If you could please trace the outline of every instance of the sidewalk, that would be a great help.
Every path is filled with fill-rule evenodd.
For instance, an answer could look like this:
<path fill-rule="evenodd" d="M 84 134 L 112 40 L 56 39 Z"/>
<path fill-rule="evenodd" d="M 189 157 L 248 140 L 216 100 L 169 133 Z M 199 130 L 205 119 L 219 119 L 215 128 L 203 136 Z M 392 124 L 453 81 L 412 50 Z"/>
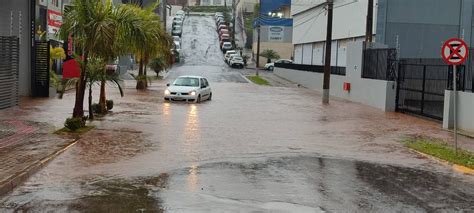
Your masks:
<path fill-rule="evenodd" d="M 273 72 L 265 70 L 259 69 L 259 76 L 269 82 L 271 86 L 280 87 L 287 87 L 294 88 L 299 87 L 298 84 L 289 81 L 274 74 Z M 256 71 L 255 64 L 253 63 L 249 63 L 251 64 L 248 64 L 247 68 L 240 70 L 241 74 L 245 76 L 249 76 L 256 75 Z"/>
<path fill-rule="evenodd" d="M 44 100 L 25 99 L 21 101 L 20 106 L 2 110 L 0 112 L 0 169 L 0 196 L 6 194 L 41 168 L 53 157 L 60 153 L 67 147 L 75 141 L 75 139 L 53 134 L 54 131 L 59 128 L 50 123 L 58 123 L 59 118 L 55 121 L 37 108 L 29 108 L 29 102 L 44 103 Z M 61 120 L 65 119 L 60 112 Z M 49 119 L 52 122 L 44 122 Z M 46 109 L 52 109 L 47 106 Z M 31 110 L 31 114 L 27 112 Z M 36 120 L 44 120 L 42 121 L 34 121 Z"/>

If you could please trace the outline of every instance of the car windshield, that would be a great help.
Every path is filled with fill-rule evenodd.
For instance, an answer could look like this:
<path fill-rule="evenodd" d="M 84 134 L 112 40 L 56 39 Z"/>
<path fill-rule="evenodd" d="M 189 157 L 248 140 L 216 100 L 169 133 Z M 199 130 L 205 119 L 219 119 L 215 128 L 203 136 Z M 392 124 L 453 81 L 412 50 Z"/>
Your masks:
<path fill-rule="evenodd" d="M 243 60 L 242 57 L 238 56 L 234 57 L 233 56 L 233 60 Z"/>
<path fill-rule="evenodd" d="M 199 80 L 198 78 L 188 77 L 177 78 L 173 83 L 173 86 L 181 86 L 194 87 L 198 87 L 199 85 Z"/>

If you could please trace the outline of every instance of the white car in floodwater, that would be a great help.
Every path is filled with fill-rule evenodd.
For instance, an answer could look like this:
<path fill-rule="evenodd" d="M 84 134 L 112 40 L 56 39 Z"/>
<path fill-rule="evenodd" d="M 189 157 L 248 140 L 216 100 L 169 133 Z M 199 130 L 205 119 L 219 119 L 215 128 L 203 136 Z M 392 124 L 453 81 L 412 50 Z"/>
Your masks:
<path fill-rule="evenodd" d="M 212 93 L 211 88 L 207 79 L 203 77 L 199 76 L 180 76 L 171 84 L 168 83 L 166 88 L 164 92 L 164 99 L 167 101 L 178 101 L 193 102 L 198 103 L 204 100 L 212 100 Z"/>

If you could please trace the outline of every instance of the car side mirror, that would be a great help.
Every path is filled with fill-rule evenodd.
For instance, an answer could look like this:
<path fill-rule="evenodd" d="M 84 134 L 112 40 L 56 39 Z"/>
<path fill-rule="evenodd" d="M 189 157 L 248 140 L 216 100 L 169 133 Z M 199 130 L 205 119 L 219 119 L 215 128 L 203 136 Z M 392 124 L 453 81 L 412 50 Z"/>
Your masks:
<path fill-rule="evenodd" d="M 168 83 L 165 85 L 169 87 L 170 85 L 170 83 Z"/>

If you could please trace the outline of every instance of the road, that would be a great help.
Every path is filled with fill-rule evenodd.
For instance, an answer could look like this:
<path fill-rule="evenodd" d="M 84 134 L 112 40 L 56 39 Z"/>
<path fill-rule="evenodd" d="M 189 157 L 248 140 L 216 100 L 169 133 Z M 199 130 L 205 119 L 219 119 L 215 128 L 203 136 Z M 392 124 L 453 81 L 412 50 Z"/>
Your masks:
<path fill-rule="evenodd" d="M 334 99 L 329 106 L 320 104 L 320 94 L 303 88 L 263 87 L 248 83 L 237 70 L 227 68 L 219 52 L 212 17 L 189 17 L 185 23 L 183 39 L 184 62 L 172 69 L 166 80 L 152 85 L 148 91 L 137 92 L 131 83 L 124 98 L 119 98 L 117 91 L 109 90 L 109 96 L 115 100 L 114 112 L 93 122 L 95 129 L 83 135 L 79 141 L 10 194 L 0 199 L 0 212 L 26 211 L 31 212 L 263 212 L 437 212 L 474 211 L 474 177 L 459 174 L 407 150 L 400 141 L 403 136 L 416 134 L 443 137 L 443 133 L 432 122 L 394 113 L 385 113 L 361 105 Z M 163 98 L 164 83 L 184 74 L 203 75 L 210 79 L 213 90 L 213 101 L 198 104 L 164 103 Z M 42 117 L 44 109 L 62 112 L 58 109 L 69 107 L 74 94 L 66 94 L 65 99 L 36 110 L 29 116 Z"/>

